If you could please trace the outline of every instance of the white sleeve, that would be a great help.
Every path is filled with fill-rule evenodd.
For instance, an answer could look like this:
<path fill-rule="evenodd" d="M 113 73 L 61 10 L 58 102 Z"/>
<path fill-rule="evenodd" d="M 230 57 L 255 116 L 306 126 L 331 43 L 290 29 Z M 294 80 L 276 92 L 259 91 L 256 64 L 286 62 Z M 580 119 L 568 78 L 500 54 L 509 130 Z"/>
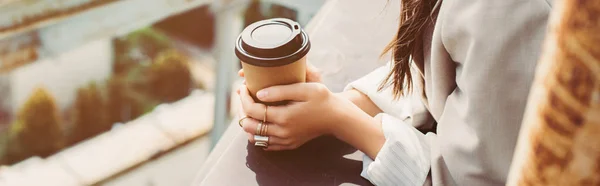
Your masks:
<path fill-rule="evenodd" d="M 353 88 L 366 95 L 370 98 L 372 102 L 380 108 L 383 112 L 391 115 L 395 117 L 403 120 L 409 117 L 412 111 L 411 110 L 410 98 L 407 96 L 403 96 L 394 101 L 391 86 L 381 91 L 378 91 L 378 87 L 387 76 L 391 69 L 391 63 L 389 62 L 384 66 L 380 67 L 363 77 L 351 83 L 346 86 L 345 91 Z"/>
<path fill-rule="evenodd" d="M 386 114 L 380 114 L 375 117 L 381 117 L 382 127 L 386 140 L 384 144 L 374 160 L 365 155 L 363 159 L 363 169 L 360 175 L 375 185 L 423 185 L 428 175 L 430 168 L 430 146 L 424 134 L 409 125 L 398 119 Z"/>
<path fill-rule="evenodd" d="M 385 114 L 380 114 L 375 117 L 381 117 L 382 127 L 386 140 L 374 161 L 365 155 L 363 159 L 363 169 L 361 176 L 367 179 L 372 183 L 376 185 L 423 185 L 426 179 L 430 169 L 430 147 L 425 135 L 419 131 L 413 126 L 417 123 L 408 122 L 414 113 L 413 104 L 422 104 L 421 102 L 415 103 L 411 96 L 403 96 L 395 100 L 393 98 L 391 87 L 378 92 L 379 84 L 386 78 L 391 69 L 391 63 L 388 62 L 385 66 L 380 67 L 367 75 L 349 84 L 344 90 L 348 90 L 353 88 L 368 96 L 374 104 L 378 106 Z"/>

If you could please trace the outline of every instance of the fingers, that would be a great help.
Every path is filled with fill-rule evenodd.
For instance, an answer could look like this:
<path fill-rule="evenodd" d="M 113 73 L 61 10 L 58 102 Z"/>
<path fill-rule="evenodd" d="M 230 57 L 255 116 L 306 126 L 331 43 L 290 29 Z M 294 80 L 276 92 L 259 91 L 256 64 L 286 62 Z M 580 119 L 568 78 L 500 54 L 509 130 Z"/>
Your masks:
<path fill-rule="evenodd" d="M 272 124 L 268 124 L 269 128 L 266 136 L 269 136 L 268 147 L 263 150 L 269 151 L 273 151 L 290 150 L 295 149 L 298 147 L 295 142 L 294 144 L 292 139 L 280 137 L 281 136 L 286 136 L 282 129 L 278 125 Z M 255 143 L 254 137 L 256 133 L 257 127 L 259 121 L 252 118 L 246 118 L 242 123 L 244 131 L 248 134 L 248 140 L 251 144 Z"/>
<path fill-rule="evenodd" d="M 244 131 L 248 133 L 253 135 L 257 134 L 257 128 L 260 121 L 257 120 L 252 118 L 247 118 L 242 121 L 242 127 Z M 283 130 L 280 125 L 272 124 L 269 123 L 265 125 L 269 126 L 268 127 L 267 131 L 266 136 L 285 137 L 286 135 L 284 134 L 286 134 Z"/>
<path fill-rule="evenodd" d="M 257 104 L 251 96 L 246 86 L 241 86 L 240 89 L 240 98 L 244 112 L 247 116 L 254 118 L 263 118 L 265 113 L 265 105 L 258 103 Z"/>
<path fill-rule="evenodd" d="M 269 142 L 268 140 L 269 147 L 272 146 L 292 146 L 290 140 L 283 139 L 275 136 L 268 136 L 269 138 Z M 248 141 L 253 144 L 257 141 L 254 140 L 254 135 L 248 133 Z"/>
<path fill-rule="evenodd" d="M 295 83 L 297 84 L 283 85 L 274 86 L 266 88 L 257 92 L 257 98 L 261 100 L 261 101 L 270 102 L 286 101 L 290 100 L 295 101 L 307 101 L 313 96 L 322 94 L 329 91 L 324 85 L 317 83 Z"/>
<path fill-rule="evenodd" d="M 238 71 L 238 75 L 241 77 L 244 77 L 245 75 L 243 69 L 241 69 Z"/>
<path fill-rule="evenodd" d="M 246 83 L 245 78 L 242 82 L 242 85 L 246 85 Z M 240 89 L 239 87 L 236 91 L 237 94 L 240 94 Z"/>
<path fill-rule="evenodd" d="M 306 81 L 309 82 L 321 82 L 321 74 L 318 68 L 309 63 L 307 63 L 307 68 Z"/>
<path fill-rule="evenodd" d="M 264 118 L 266 113 L 268 123 L 282 123 L 286 121 L 285 118 L 288 115 L 278 106 L 269 106 L 265 114 L 265 109 L 266 105 L 260 103 L 256 103 L 245 86 L 240 87 L 240 96 L 243 112 L 248 116 L 252 118 L 260 118 L 260 119 Z"/>

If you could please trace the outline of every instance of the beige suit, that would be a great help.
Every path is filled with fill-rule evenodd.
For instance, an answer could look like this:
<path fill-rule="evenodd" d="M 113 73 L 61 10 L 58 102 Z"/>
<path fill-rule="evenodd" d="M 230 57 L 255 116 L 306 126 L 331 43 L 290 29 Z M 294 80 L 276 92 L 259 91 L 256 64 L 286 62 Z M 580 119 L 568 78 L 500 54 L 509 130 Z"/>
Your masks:
<path fill-rule="evenodd" d="M 551 7 L 551 3 L 544 0 L 446 0 L 438 2 L 439 13 L 435 25 L 430 26 L 428 32 L 423 39 L 423 50 L 414 54 L 413 80 L 417 91 L 415 95 L 421 98 L 422 104 L 413 105 L 412 124 L 419 128 L 430 128 L 437 122 L 437 133 L 424 135 L 425 145 L 413 148 L 420 152 L 429 153 L 429 170 L 426 184 L 439 185 L 504 185 L 506 181 L 525 108 L 526 101 L 534 75 L 534 70 L 541 51 L 542 42 L 546 32 L 546 25 Z M 387 175 L 381 171 L 366 177 L 374 183 L 387 185 L 392 183 L 374 179 L 393 180 L 393 175 Z M 410 144 L 397 143 L 401 150 L 392 153 L 396 155 L 404 151 L 412 151 Z M 390 157 L 382 157 L 378 156 L 375 161 L 381 161 L 371 168 L 388 164 Z M 381 99 L 371 91 L 355 85 L 359 91 L 367 93 L 371 99 Z M 386 113 L 394 112 L 382 101 L 373 101 Z M 384 145 L 382 152 L 387 151 L 393 145 Z M 417 170 L 422 164 L 418 162 L 412 163 Z M 409 167 L 399 168 L 386 170 L 401 170 Z M 399 156 L 415 157 L 410 154 Z"/>
<path fill-rule="evenodd" d="M 424 47 L 423 59 L 414 61 L 420 73 L 415 73 L 414 79 L 423 80 L 425 101 L 430 113 L 438 124 L 436 136 L 432 143 L 431 166 L 431 176 L 433 185 L 445 185 L 454 182 L 459 185 L 504 185 L 506 180 L 525 108 L 526 101 L 534 75 L 535 66 L 540 55 L 542 43 L 546 30 L 546 25 L 551 6 L 547 1 L 540 0 L 446 0 L 441 3 L 438 16 L 431 38 L 424 38 L 424 43 L 432 45 Z"/>

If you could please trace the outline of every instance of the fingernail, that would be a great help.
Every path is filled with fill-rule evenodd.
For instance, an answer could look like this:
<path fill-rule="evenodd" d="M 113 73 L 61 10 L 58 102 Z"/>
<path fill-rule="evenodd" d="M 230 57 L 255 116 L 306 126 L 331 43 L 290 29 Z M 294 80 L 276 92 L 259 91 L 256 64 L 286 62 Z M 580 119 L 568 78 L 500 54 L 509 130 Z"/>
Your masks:
<path fill-rule="evenodd" d="M 266 97 L 267 95 L 267 91 L 266 91 L 260 90 L 262 91 L 257 92 L 257 98 L 261 99 Z"/>

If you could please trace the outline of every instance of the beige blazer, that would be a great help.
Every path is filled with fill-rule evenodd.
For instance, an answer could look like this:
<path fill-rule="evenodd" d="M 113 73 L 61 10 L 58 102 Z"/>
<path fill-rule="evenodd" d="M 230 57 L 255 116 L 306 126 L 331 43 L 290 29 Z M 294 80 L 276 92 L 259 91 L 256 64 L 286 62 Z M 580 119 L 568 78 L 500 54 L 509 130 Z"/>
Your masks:
<path fill-rule="evenodd" d="M 439 3 L 439 12 L 437 20 L 423 39 L 423 50 L 415 54 L 415 72 L 413 76 L 416 85 L 422 85 L 424 92 L 418 92 L 422 97 L 423 107 L 416 110 L 414 122 L 420 121 L 419 126 L 431 126 L 431 121 L 437 122 L 437 134 L 431 141 L 431 161 L 430 180 L 433 185 L 504 185 L 506 181 L 525 108 L 526 101 L 534 75 L 534 70 L 540 54 L 542 44 L 546 31 L 546 26 L 552 3 L 544 0 L 445 0 Z"/>

